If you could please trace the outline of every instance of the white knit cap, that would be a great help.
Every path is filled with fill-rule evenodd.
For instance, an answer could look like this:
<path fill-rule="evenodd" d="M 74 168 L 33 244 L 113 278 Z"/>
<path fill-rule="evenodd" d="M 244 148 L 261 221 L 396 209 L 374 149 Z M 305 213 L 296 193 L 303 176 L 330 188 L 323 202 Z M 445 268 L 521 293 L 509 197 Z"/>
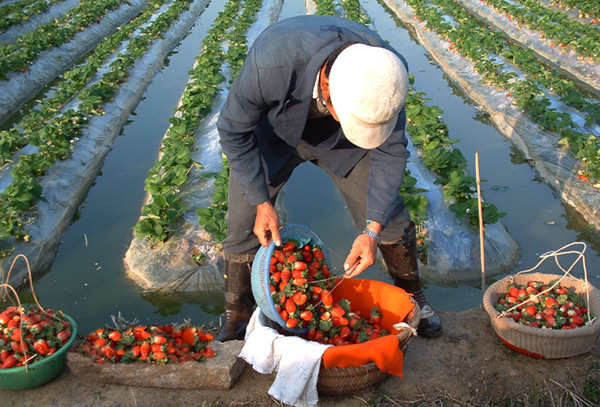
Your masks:
<path fill-rule="evenodd" d="M 398 116 L 406 101 L 408 85 L 408 74 L 402 61 L 392 52 L 384 48 L 371 46 L 363 44 L 353 44 L 341 52 L 332 66 L 329 77 L 329 88 L 332 105 L 339 118 L 342 129 L 347 139 L 355 145 L 365 149 L 377 148 L 387 140 L 396 125 Z"/>

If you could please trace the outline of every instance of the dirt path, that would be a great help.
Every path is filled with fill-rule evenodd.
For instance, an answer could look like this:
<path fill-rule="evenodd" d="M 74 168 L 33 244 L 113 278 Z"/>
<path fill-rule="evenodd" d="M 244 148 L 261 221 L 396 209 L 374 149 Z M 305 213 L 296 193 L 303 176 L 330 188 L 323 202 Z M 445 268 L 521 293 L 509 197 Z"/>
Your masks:
<path fill-rule="evenodd" d="M 404 366 L 404 379 L 392 376 L 379 386 L 359 394 L 345 397 L 320 397 L 319 407 L 377 405 L 423 406 L 427 405 L 478 406 L 490 405 L 492 400 L 499 405 L 573 405 L 588 406 L 599 405 L 577 397 L 582 397 L 582 390 L 585 386 L 600 398 L 600 347 L 597 342 L 592 352 L 572 358 L 556 360 L 538 360 L 512 351 L 502 343 L 493 331 L 488 315 L 482 308 L 458 312 L 440 312 L 445 330 L 443 337 L 436 339 L 416 338 L 409 343 Z M 105 407 L 154 406 L 158 407 L 201 406 L 275 406 L 282 405 L 267 394 L 275 376 L 258 374 L 248 366 L 230 391 L 198 390 L 180 390 L 122 386 L 103 383 L 102 377 L 86 377 L 75 375 L 67 366 L 66 370 L 53 381 L 39 388 L 25 391 L 0 391 L 1 406 L 83 406 Z"/>

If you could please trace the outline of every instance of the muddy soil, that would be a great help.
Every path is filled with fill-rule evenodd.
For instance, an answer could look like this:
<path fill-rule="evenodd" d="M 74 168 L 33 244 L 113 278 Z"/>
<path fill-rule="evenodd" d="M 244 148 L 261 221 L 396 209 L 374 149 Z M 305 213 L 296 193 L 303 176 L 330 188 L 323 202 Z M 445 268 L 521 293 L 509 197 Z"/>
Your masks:
<path fill-rule="evenodd" d="M 457 312 L 440 312 L 444 327 L 444 336 L 435 339 L 413 338 L 409 344 L 404 363 L 404 378 L 391 376 L 380 385 L 357 394 L 342 397 L 320 396 L 319 407 L 344 406 L 486 406 L 493 405 L 512 406 L 546 405 L 563 406 L 575 405 L 586 406 L 598 405 L 599 400 L 592 400 L 600 395 L 600 347 L 597 342 L 591 352 L 567 359 L 541 360 L 520 354 L 506 347 L 494 332 L 487 314 L 483 308 Z M 23 391 L 0 391 L 0 405 L 5 406 L 84 406 L 105 407 L 154 406 L 159 407 L 184 406 L 282 406 L 280 402 L 271 398 L 267 392 L 274 379 L 273 375 L 258 374 L 248 365 L 231 390 L 180 390 L 122 386 L 103 382 L 103 378 L 75 375 L 67 366 L 66 370 L 50 383 L 35 389 Z M 584 388 L 589 390 L 585 399 Z"/>

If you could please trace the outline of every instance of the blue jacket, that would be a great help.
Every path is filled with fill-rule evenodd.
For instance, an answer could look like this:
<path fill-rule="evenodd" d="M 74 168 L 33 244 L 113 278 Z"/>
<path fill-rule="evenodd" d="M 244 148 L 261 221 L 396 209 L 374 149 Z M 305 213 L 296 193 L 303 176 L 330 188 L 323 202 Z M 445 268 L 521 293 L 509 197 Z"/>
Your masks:
<path fill-rule="evenodd" d="M 231 88 L 217 123 L 222 146 L 231 167 L 231 174 L 239 181 L 250 204 L 257 205 L 269 200 L 267 185 L 283 166 L 303 137 L 319 160 L 340 177 L 344 177 L 368 151 L 355 146 L 345 139 L 338 122 L 316 132 L 308 132 L 307 119 L 318 71 L 333 51 L 348 42 L 358 42 L 387 48 L 397 54 L 408 68 L 405 59 L 374 33 L 361 24 L 348 20 L 329 16 L 305 15 L 282 20 L 274 24 L 261 33 L 249 50 L 246 60 Z M 370 175 L 366 218 L 387 225 L 391 217 L 394 204 L 400 199 L 399 194 L 409 153 L 404 132 L 406 120 L 403 108 L 395 130 L 385 143 L 378 148 L 370 150 Z"/>

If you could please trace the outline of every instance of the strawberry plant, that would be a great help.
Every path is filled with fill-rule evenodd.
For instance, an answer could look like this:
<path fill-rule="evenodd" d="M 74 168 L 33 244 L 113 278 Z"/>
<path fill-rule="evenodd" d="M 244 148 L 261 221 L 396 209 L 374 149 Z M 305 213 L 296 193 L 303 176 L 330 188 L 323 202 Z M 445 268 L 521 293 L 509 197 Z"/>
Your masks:
<path fill-rule="evenodd" d="M 567 287 L 560 285 L 558 281 L 552 281 L 546 284 L 538 281 L 530 281 L 522 285 L 514 283 L 510 284 L 505 295 L 494 304 L 495 309 L 516 322 L 523 325 L 537 328 L 562 330 L 575 329 L 593 322 L 594 316 L 588 309 L 580 295 Z"/>
<path fill-rule="evenodd" d="M 199 121 L 211 112 L 211 105 L 214 97 L 219 90 L 218 86 L 227 80 L 221 73 L 221 66 L 225 61 L 229 64 L 235 77 L 243 62 L 247 48 L 244 34 L 261 5 L 261 1 L 246 1 L 243 10 L 241 0 L 230 0 L 208 31 L 203 43 L 202 52 L 196 59 L 196 64 L 190 74 L 190 78 L 175 116 L 168 120 L 171 124 L 161 147 L 161 156 L 153 168 L 149 171 L 146 181 L 146 189 L 152 199 L 143 209 L 142 217 L 135 226 L 136 236 L 140 239 L 147 238 L 151 243 L 163 242 L 168 238 L 172 222 L 176 220 L 185 209 L 178 194 L 180 185 L 184 183 L 192 166 L 203 169 L 201 164 L 192 161 L 189 155 L 193 149 L 194 135 Z M 216 189 L 213 198 L 213 203 L 210 207 L 198 209 L 199 223 L 220 242 L 224 239 L 226 227 L 224 217 L 227 209 L 226 198 L 226 191 L 228 172 L 226 161 L 224 161 L 224 169 L 217 174 Z M 168 195 L 170 199 L 166 204 L 154 202 L 157 191 Z M 180 149 L 173 160 L 172 145 L 185 145 L 187 150 Z M 229 43 L 228 52 L 224 53 L 220 43 L 225 40 Z M 178 177 L 164 176 L 178 170 Z M 185 174 L 179 170 L 186 167 Z"/>
<path fill-rule="evenodd" d="M 0 237 L 5 238 L 11 236 L 28 241 L 29 235 L 22 227 L 31 219 L 24 220 L 24 212 L 42 197 L 40 184 L 35 178 L 44 174 L 46 170 L 52 166 L 56 159 L 69 159 L 74 144 L 82 134 L 82 129 L 91 116 L 104 114 L 102 104 L 111 100 L 123 80 L 128 76 L 127 71 L 141 55 L 147 51 L 157 35 L 155 30 L 147 29 L 148 34 L 142 34 L 138 37 L 131 38 L 125 50 L 116 56 L 115 60 L 110 65 L 110 70 L 104 74 L 102 79 L 79 92 L 79 110 L 70 109 L 58 115 L 51 115 L 49 120 L 38 120 L 42 117 L 38 113 L 32 117 L 38 122 L 27 122 L 26 133 L 29 137 L 27 143 L 39 147 L 38 152 L 27 155 L 21 155 L 12 168 L 13 181 L 0 195 L 0 228 Z M 174 3 L 150 23 L 147 27 L 159 26 L 166 30 L 189 5 L 191 0 L 186 0 Z M 167 204 L 172 202 L 172 196 L 166 195 L 164 200 Z M 152 3 L 149 7 L 156 8 L 159 3 Z M 4 258 L 8 253 L 3 250 L 0 254 Z M 168 232 L 158 229 L 162 233 Z"/>
<path fill-rule="evenodd" d="M 581 162 L 583 175 L 591 180 L 600 178 L 600 166 L 597 149 L 592 146 L 594 142 L 598 143 L 598 137 L 588 133 L 575 124 L 569 115 L 557 112 L 549 107 L 550 103 L 540 86 L 544 86 L 559 95 L 561 101 L 580 110 L 588 125 L 597 124 L 600 120 L 600 106 L 596 100 L 577 88 L 573 82 L 560 72 L 535 59 L 532 52 L 518 47 L 505 38 L 504 33 L 490 30 L 486 23 L 479 21 L 470 13 L 451 0 L 437 0 L 432 3 L 421 0 L 409 0 L 408 4 L 412 7 L 419 19 L 427 20 L 426 28 L 434 31 L 441 37 L 449 41 L 454 51 L 459 50 L 474 61 L 474 70 L 480 74 L 482 82 L 495 86 L 500 90 L 508 89 L 507 97 L 523 97 L 511 102 L 522 108 L 544 129 L 558 133 L 560 137 L 560 144 L 568 145 L 571 153 Z M 494 61 L 494 54 L 500 55 L 523 70 L 525 74 L 541 84 L 537 86 L 531 79 L 517 80 L 513 71 Z"/>
<path fill-rule="evenodd" d="M 600 12 L 600 3 L 594 0 L 553 0 L 553 5 L 562 9 L 566 10 L 575 9 L 579 10 L 579 18 L 591 18 L 591 23 L 596 24 L 599 22 Z"/>
<path fill-rule="evenodd" d="M 68 12 L 64 16 L 49 23 L 44 24 L 35 30 L 18 38 L 14 44 L 0 44 L 0 79 L 8 79 L 7 72 L 25 70 L 39 55 L 43 51 L 50 48 L 59 46 L 71 40 L 77 32 L 106 15 L 110 11 L 116 9 L 128 0 L 108 0 L 101 2 L 87 0 L 79 2 L 78 6 Z"/>
<path fill-rule="evenodd" d="M 156 364 L 178 363 L 190 360 L 203 361 L 215 355 L 215 351 L 208 346 L 213 339 L 212 334 L 204 332 L 200 327 L 187 326 L 157 325 L 147 326 L 141 325 L 129 326 L 129 327 L 110 329 L 100 328 L 88 334 L 85 339 L 75 350 L 79 353 L 90 358 L 97 363 L 125 363 L 140 362 Z"/>
<path fill-rule="evenodd" d="M 52 310 L 43 310 L 39 307 L 34 305 L 23 305 L 21 306 L 12 306 L 0 312 L 0 369 L 7 369 L 13 367 L 26 366 L 49 357 L 65 346 L 71 337 L 73 330 L 72 326 L 65 316 Z"/>
<path fill-rule="evenodd" d="M 16 1 L 9 4 L 2 5 L 0 8 L 0 33 L 6 31 L 6 29 L 12 26 L 21 24 L 29 20 L 34 16 L 42 13 L 49 9 L 49 7 L 64 0 L 19 0 L 21 1 Z"/>

